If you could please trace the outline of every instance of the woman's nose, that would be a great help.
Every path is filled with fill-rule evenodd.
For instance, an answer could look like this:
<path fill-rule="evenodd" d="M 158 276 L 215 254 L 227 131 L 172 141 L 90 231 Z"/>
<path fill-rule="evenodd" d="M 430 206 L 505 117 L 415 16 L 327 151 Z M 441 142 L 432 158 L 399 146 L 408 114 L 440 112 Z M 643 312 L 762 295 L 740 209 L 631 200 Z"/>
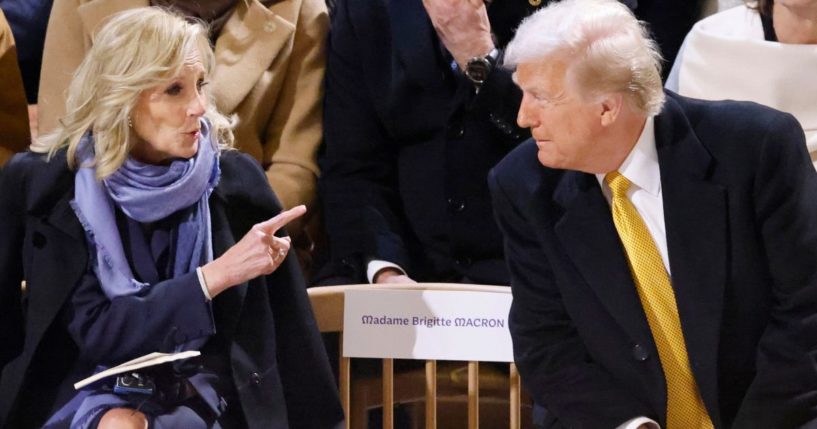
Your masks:
<path fill-rule="evenodd" d="M 188 108 L 188 115 L 198 117 L 203 116 L 206 110 L 207 104 L 207 100 L 205 94 L 196 94 L 196 95 L 191 102 Z"/>

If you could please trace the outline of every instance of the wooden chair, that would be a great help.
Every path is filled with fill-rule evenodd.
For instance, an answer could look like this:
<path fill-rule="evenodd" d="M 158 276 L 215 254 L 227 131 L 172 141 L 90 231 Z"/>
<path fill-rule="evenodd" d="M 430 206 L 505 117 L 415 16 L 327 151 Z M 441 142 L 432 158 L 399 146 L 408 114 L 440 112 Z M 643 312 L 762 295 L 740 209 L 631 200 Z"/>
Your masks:
<path fill-rule="evenodd" d="M 394 359 L 382 359 L 383 374 L 380 388 L 372 392 L 371 380 L 352 382 L 351 359 L 343 356 L 343 329 L 345 292 L 351 290 L 429 290 L 510 293 L 509 287 L 460 284 L 419 283 L 394 285 L 350 285 L 310 288 L 308 292 L 319 328 L 322 333 L 337 332 L 340 338 L 339 355 L 339 389 L 344 412 L 347 418 L 347 428 L 366 428 L 366 405 L 354 402 L 363 402 L 383 404 L 383 429 L 394 429 L 394 401 L 405 403 L 417 399 L 425 401 L 425 428 L 430 429 L 437 428 L 438 420 L 437 411 L 438 389 L 450 389 L 450 379 L 457 379 L 456 374 L 440 377 L 438 373 L 438 362 L 432 360 L 426 361 L 424 374 L 410 373 L 397 375 L 397 384 L 404 386 L 395 393 Z M 521 429 L 522 396 L 520 381 L 516 366 L 510 363 L 508 374 L 497 377 L 483 377 L 483 389 L 495 389 L 499 386 L 510 386 L 506 397 L 509 408 L 509 428 Z M 467 362 L 467 416 L 469 429 L 479 428 L 480 383 L 479 362 Z M 496 373 L 496 365 L 491 365 L 486 368 Z"/>

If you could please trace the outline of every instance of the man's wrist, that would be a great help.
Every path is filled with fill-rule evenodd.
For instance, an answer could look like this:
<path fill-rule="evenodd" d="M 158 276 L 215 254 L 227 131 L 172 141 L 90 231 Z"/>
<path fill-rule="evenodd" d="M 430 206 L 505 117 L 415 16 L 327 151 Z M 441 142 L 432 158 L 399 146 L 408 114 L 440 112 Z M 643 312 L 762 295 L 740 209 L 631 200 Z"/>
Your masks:
<path fill-rule="evenodd" d="M 450 51 L 460 70 L 464 71 L 469 60 L 475 57 L 484 57 L 497 48 L 490 36 L 488 39 L 474 45 L 468 49 L 460 52 L 456 52 Z"/>
<path fill-rule="evenodd" d="M 499 49 L 493 47 L 487 54 L 470 58 L 467 63 L 463 72 L 466 77 L 473 83 L 477 91 L 481 88 L 498 64 L 501 53 Z"/>

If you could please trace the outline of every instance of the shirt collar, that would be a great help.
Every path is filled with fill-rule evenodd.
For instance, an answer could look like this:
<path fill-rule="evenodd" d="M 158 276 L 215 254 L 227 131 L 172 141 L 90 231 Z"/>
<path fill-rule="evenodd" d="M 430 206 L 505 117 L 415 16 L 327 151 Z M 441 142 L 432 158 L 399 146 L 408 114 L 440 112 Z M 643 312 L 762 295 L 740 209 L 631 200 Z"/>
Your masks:
<path fill-rule="evenodd" d="M 641 134 L 633 148 L 618 170 L 620 174 L 627 178 L 632 184 L 654 196 L 659 196 L 661 190 L 660 171 L 657 154 L 654 127 L 654 117 L 651 116 L 647 118 Z M 597 174 L 596 176 L 599 182 L 603 187 L 605 174 Z"/>

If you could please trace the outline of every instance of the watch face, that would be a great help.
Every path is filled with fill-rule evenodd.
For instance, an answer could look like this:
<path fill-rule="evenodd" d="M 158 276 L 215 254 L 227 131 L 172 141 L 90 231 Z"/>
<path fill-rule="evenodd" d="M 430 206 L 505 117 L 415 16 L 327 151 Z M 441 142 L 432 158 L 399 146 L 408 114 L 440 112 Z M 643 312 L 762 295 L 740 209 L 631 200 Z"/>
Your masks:
<path fill-rule="evenodd" d="M 491 68 L 491 64 L 487 60 L 479 58 L 481 59 L 473 59 L 468 62 L 466 69 L 466 76 L 475 83 L 482 84 L 487 78 Z"/>

